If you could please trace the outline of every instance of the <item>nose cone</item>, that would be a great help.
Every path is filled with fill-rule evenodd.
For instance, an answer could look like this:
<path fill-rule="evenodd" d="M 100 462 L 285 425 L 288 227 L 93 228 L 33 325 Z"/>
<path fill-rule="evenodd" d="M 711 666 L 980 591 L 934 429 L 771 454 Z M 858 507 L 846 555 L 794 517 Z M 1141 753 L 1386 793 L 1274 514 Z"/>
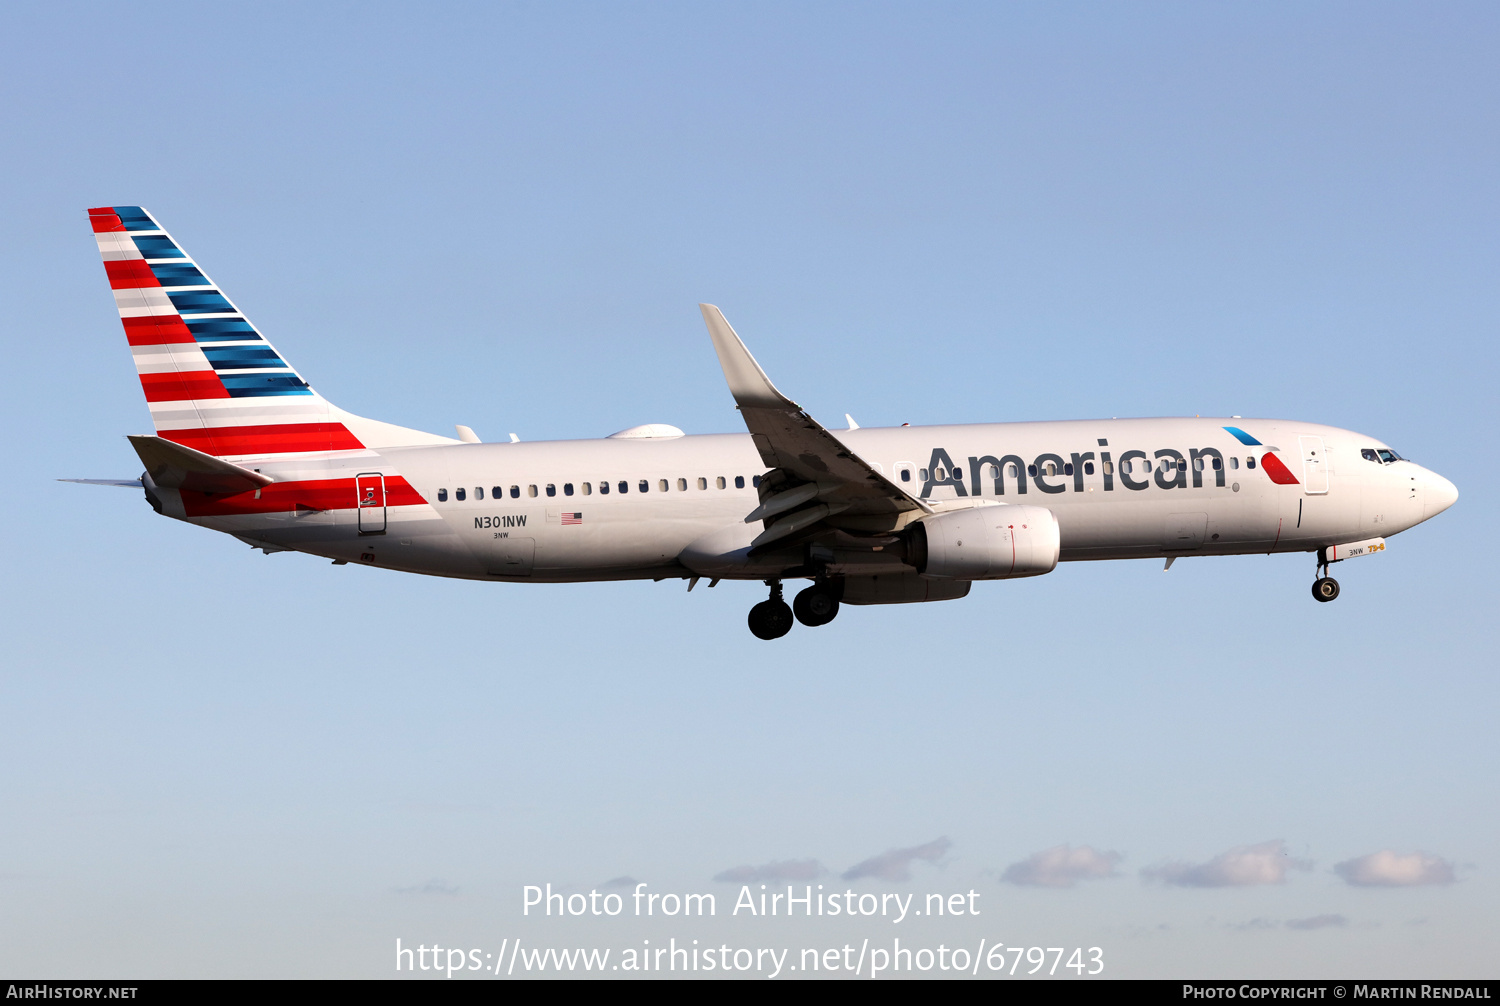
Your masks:
<path fill-rule="evenodd" d="M 1454 484 L 1447 479 L 1427 470 L 1423 482 L 1423 512 L 1424 520 L 1433 517 L 1447 509 L 1455 503 L 1459 494 Z"/>

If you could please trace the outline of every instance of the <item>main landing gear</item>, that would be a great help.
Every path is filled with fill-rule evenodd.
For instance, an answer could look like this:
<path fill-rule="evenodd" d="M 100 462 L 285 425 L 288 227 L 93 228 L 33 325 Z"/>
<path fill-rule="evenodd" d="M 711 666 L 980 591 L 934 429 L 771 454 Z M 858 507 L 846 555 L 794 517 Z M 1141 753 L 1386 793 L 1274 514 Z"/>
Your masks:
<path fill-rule="evenodd" d="M 799 592 L 793 601 L 793 611 L 798 621 L 807 626 L 812 627 L 824 625 L 832 621 L 838 615 L 842 581 L 835 582 L 821 581 Z"/>
<path fill-rule="evenodd" d="M 783 599 L 782 585 L 779 580 L 765 581 L 772 590 L 769 599 L 753 606 L 749 613 L 748 620 L 750 631 L 757 637 L 764 640 L 770 640 L 782 637 L 789 632 L 793 624 L 793 612 Z"/>
<path fill-rule="evenodd" d="M 1313 597 L 1320 602 L 1329 602 L 1339 597 L 1340 589 L 1338 582 L 1327 574 L 1329 565 L 1328 561 L 1320 561 L 1318 565 L 1319 576 L 1314 582 L 1311 589 Z"/>
<path fill-rule="evenodd" d="M 780 580 L 769 580 L 765 582 L 771 589 L 770 598 L 753 606 L 748 617 L 749 628 L 754 635 L 765 640 L 780 638 L 788 633 L 792 627 L 794 619 L 809 627 L 826 625 L 838 615 L 842 590 L 842 581 L 819 581 L 799 592 L 790 607 L 783 601 L 783 589 Z"/>

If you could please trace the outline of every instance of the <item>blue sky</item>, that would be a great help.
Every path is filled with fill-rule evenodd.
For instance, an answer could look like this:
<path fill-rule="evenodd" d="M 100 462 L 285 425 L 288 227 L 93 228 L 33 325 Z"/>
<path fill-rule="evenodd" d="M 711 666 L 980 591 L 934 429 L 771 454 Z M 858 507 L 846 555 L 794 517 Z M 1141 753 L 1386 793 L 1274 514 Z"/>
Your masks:
<path fill-rule="evenodd" d="M 0 403 L 11 437 L 3 615 L 0 970 L 15 976 L 389 975 L 393 939 L 487 948 L 512 937 L 618 944 L 698 930 L 521 919 L 521 884 L 592 886 L 626 875 L 663 889 L 735 892 L 711 877 L 736 866 L 815 858 L 828 882 L 873 855 L 949 839 L 940 857 L 912 860 L 909 880 L 862 878 L 866 891 L 982 890 L 989 916 L 912 935 L 1104 947 L 1114 976 L 1488 975 L 1499 921 L 1494 583 L 1485 549 L 1497 486 L 1487 444 L 1495 413 L 1499 16 L 1491 5 L 1246 4 L 464 5 L 51 6 L 12 11 L 1 47 L 6 345 L 18 378 Z M 518 587 L 404 577 L 249 548 L 155 516 L 136 495 L 51 481 L 136 474 L 124 437 L 149 423 L 82 210 L 101 203 L 148 206 L 322 393 L 351 412 L 441 433 L 462 422 L 487 439 L 589 438 L 648 421 L 709 433 L 740 428 L 695 305 L 719 303 L 780 387 L 832 426 L 848 411 L 865 425 L 1204 413 L 1303 418 L 1367 432 L 1455 481 L 1463 496 L 1452 510 L 1339 573 L 1343 597 L 1314 604 L 1308 556 L 1069 564 L 1039 580 L 981 585 L 963 602 L 847 611 L 833 626 L 762 645 L 743 629 L 758 586 L 684 592 L 680 583 Z M 1113 854 L 1112 875 L 1052 888 L 1006 882 L 1006 868 L 1060 845 Z M 1440 858 L 1455 881 L 1386 887 L 1352 885 L 1333 867 L 1385 850 Z M 1271 883 L 1165 884 L 1152 869 L 1187 863 L 1201 880 L 1240 862 L 1272 864 Z M 856 927 L 764 931 L 782 943 L 871 935 Z M 701 931 L 749 940 L 742 919 Z"/>

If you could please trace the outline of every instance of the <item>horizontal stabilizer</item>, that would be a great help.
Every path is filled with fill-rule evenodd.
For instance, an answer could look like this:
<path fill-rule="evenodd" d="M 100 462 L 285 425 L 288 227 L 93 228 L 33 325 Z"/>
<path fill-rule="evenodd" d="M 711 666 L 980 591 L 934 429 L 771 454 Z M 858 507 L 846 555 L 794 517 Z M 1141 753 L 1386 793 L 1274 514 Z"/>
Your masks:
<path fill-rule="evenodd" d="M 160 487 L 204 492 L 232 494 L 261 488 L 275 480 L 262 474 L 171 441 L 152 436 L 128 436 L 129 440 L 144 464 L 152 480 Z"/>
<path fill-rule="evenodd" d="M 142 489 L 144 483 L 139 479 L 118 480 L 110 479 L 58 479 L 57 481 L 81 484 L 99 485 Z"/>

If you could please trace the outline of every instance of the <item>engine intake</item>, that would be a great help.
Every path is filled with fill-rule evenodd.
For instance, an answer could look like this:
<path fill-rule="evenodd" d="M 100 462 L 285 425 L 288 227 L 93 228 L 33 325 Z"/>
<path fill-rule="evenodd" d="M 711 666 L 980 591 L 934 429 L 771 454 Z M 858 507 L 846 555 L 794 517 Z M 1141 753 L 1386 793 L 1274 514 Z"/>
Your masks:
<path fill-rule="evenodd" d="M 921 518 L 912 525 L 909 549 L 911 563 L 923 576 L 968 580 L 1014 578 L 1044 574 L 1054 569 L 1059 559 L 1060 529 L 1053 512 L 1041 507 L 1010 505 L 991 505 L 941 513 Z"/>

